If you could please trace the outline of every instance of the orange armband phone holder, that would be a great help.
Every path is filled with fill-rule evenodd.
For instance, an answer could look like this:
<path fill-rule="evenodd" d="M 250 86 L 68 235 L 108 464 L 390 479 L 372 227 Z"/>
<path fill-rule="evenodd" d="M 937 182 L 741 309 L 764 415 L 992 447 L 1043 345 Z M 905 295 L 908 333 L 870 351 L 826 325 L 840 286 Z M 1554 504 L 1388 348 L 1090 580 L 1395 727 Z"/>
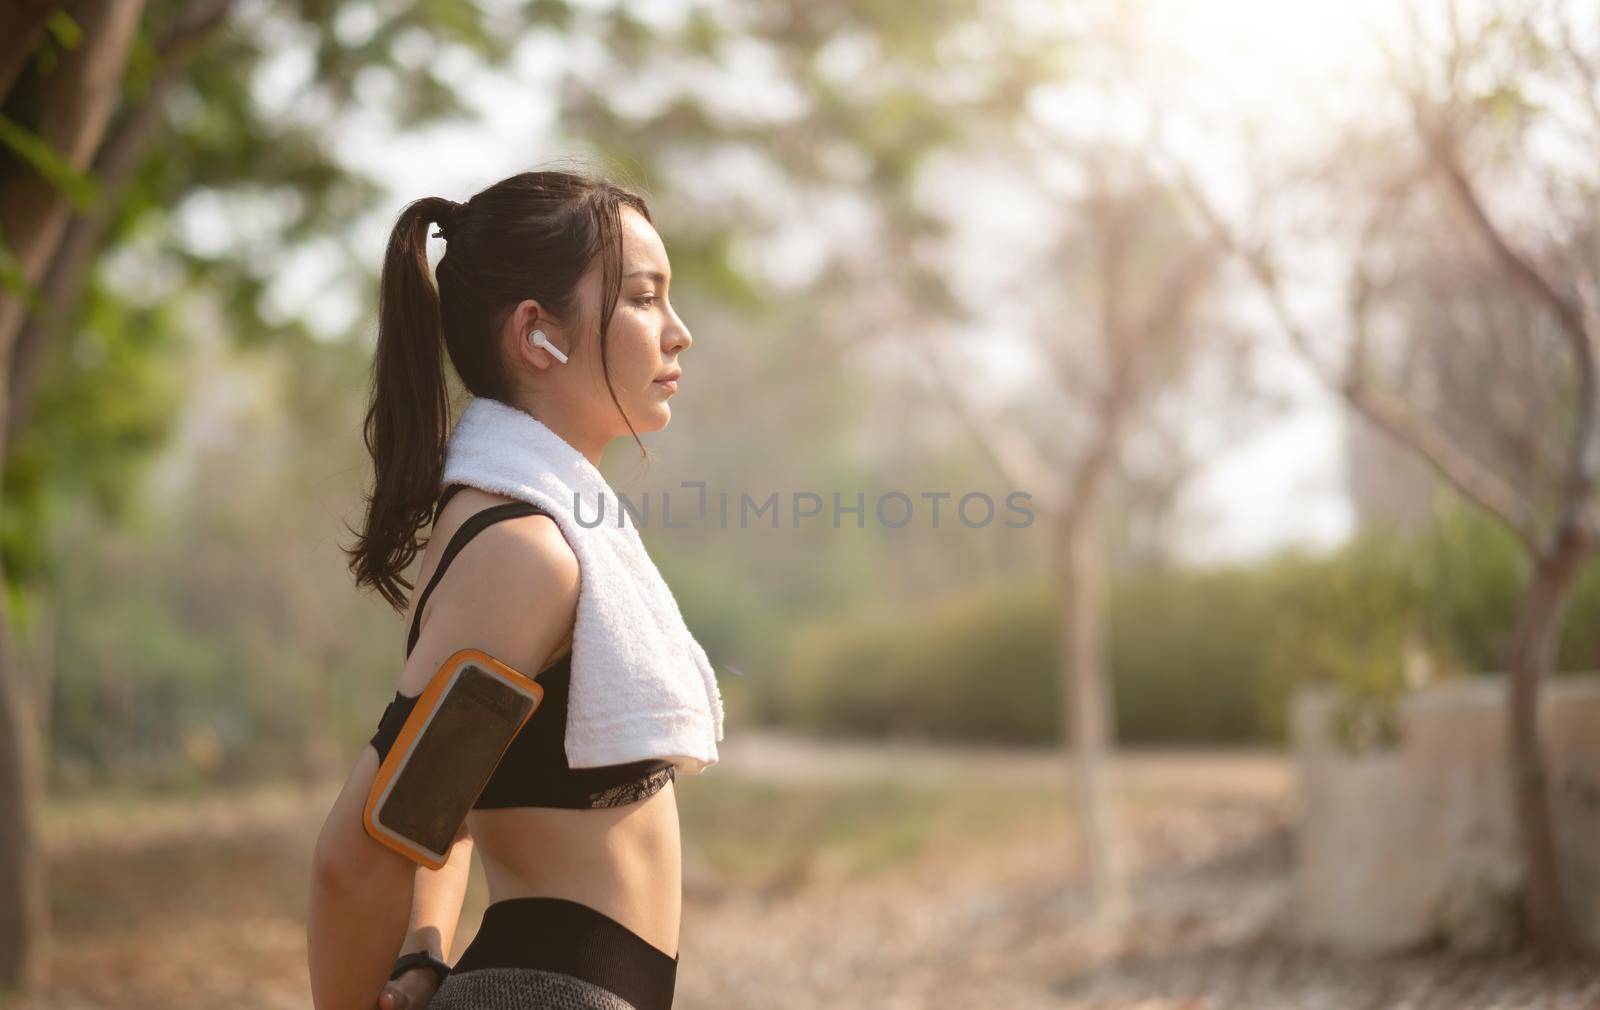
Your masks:
<path fill-rule="evenodd" d="M 364 827 L 373 838 L 407 858 L 435 870 L 443 865 L 464 821 L 513 740 L 542 701 L 543 689 L 537 682 L 478 649 L 463 649 L 450 656 L 418 698 L 376 775 L 363 813 Z"/>

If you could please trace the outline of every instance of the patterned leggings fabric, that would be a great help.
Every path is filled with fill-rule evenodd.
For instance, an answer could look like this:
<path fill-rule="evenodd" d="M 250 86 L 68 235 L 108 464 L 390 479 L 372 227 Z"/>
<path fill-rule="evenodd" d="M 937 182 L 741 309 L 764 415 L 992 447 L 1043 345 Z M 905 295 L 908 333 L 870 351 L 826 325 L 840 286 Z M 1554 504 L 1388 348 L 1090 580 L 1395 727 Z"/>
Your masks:
<path fill-rule="evenodd" d="M 566 974 L 538 969 L 506 967 L 477 969 L 449 975 L 426 1006 L 428 1010 L 638 1010 L 633 1005 L 605 988 Z"/>

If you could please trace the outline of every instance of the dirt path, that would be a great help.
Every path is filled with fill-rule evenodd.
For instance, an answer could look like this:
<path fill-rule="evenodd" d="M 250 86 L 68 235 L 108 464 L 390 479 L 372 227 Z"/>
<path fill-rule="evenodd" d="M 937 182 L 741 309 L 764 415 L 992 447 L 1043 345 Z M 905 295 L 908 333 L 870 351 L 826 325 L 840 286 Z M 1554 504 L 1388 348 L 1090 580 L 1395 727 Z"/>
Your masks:
<path fill-rule="evenodd" d="M 681 1007 L 721 1007 L 948 1010 L 1133 1010 L 1321 1010 L 1541 1008 L 1587 1010 L 1600 1007 L 1600 963 L 1543 970 L 1523 958 L 1462 959 L 1426 954 L 1373 960 L 1305 949 L 1292 940 L 1293 829 L 1297 806 L 1291 763 L 1276 754 L 1166 751 L 1127 754 L 1113 770 L 1122 793 L 1123 849 L 1135 874 L 1135 924 L 1121 936 L 1099 936 L 1089 927 L 1073 825 L 1064 802 L 1066 772 L 1057 751 L 826 743 L 778 734 L 746 737 L 724 751 L 730 773 L 787 781 L 805 777 L 933 779 L 963 778 L 1039 788 L 1038 819 L 1004 839 L 966 847 L 956 838 L 900 870 L 867 879 L 821 881 L 781 894 L 696 892 L 686 912 Z"/>
<path fill-rule="evenodd" d="M 1289 763 L 1272 753 L 1138 752 L 1117 761 L 1123 851 L 1135 873 L 1136 925 L 1120 937 L 1097 936 L 1087 927 L 1063 764 L 1053 751 L 819 742 L 784 734 L 745 732 L 725 743 L 719 767 L 679 783 L 689 812 L 692 789 L 719 796 L 787 796 L 823 782 L 858 800 L 904 784 L 955 797 L 959 817 L 934 816 L 919 825 L 928 842 L 879 867 L 810 860 L 753 884 L 717 873 L 703 846 L 752 826 L 685 819 L 685 898 L 678 1010 L 853 1010 L 1091 1010 L 1379 1010 L 1589 1010 L 1600 1007 L 1600 965 L 1542 970 L 1518 958 L 1456 960 L 1436 955 L 1362 960 L 1302 949 L 1291 941 L 1293 780 Z M 276 787 L 200 799 L 53 806 L 44 822 L 51 857 L 55 983 L 31 1001 L 0 1002 L 6 1010 L 117 1008 L 303 1010 L 308 1007 L 304 952 L 306 860 L 337 783 Z M 470 892 L 460 942 L 474 932 L 483 894 Z M 980 823 L 990 809 L 1010 812 L 991 826 Z M 993 807 L 968 800 L 997 796 Z"/>
<path fill-rule="evenodd" d="M 719 745 L 721 762 L 712 773 L 717 776 L 752 777 L 775 782 L 893 780 L 923 782 L 943 781 L 954 776 L 978 782 L 1060 784 L 1065 788 L 1067 769 L 1060 749 L 905 742 L 825 741 L 795 733 L 766 729 L 744 733 Z M 1269 799 L 1283 796 L 1292 789 L 1292 768 L 1276 750 L 1172 748 L 1134 750 L 1118 755 L 1113 771 L 1123 786 L 1138 791 L 1156 788 L 1165 791 L 1220 790 L 1228 796 Z"/>

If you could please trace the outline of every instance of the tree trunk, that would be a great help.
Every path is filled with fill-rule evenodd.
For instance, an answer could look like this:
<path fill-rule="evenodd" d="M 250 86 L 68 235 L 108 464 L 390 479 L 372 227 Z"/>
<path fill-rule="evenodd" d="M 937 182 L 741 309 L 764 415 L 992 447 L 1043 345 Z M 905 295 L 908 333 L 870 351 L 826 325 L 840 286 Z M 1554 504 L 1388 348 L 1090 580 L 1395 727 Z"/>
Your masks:
<path fill-rule="evenodd" d="M 44 982 L 46 942 L 49 933 L 45 865 L 37 834 L 36 815 L 40 790 L 35 711 L 29 680 L 18 666 L 6 608 L 0 604 L 0 989 L 32 989 Z M 85 0 L 67 9 L 84 34 L 79 47 L 64 54 L 50 82 L 50 99 L 45 105 L 36 131 L 72 168 L 82 171 L 90 165 L 120 99 L 122 78 L 144 7 L 143 0 Z M 0 231 L 26 282 L 36 286 L 55 255 L 72 213 L 66 198 L 39 175 L 24 167 L 0 179 Z M 13 348 L 28 314 L 25 301 L 13 293 L 0 295 L 0 429 L 10 414 L 9 397 Z M 5 432 L 0 430 L 0 445 L 6 444 Z"/>
<path fill-rule="evenodd" d="M 1057 570 L 1065 609 L 1061 619 L 1064 665 L 1064 728 L 1072 750 L 1072 770 L 1082 851 L 1096 918 L 1103 927 L 1115 927 L 1125 921 L 1130 908 L 1115 832 L 1114 794 L 1110 761 L 1111 707 L 1103 645 L 1103 582 L 1099 540 L 1100 496 L 1092 479 L 1079 485 L 1085 494 L 1058 522 Z"/>
<path fill-rule="evenodd" d="M 0 99 L 4 98 L 23 71 L 44 35 L 48 21 L 60 3 L 48 0 L 9 0 L 0 6 Z"/>
<path fill-rule="evenodd" d="M 1508 657 L 1508 696 L 1507 701 L 1510 772 L 1525 872 L 1524 910 L 1533 946 L 1558 956 L 1573 951 L 1575 942 L 1563 895 L 1539 719 L 1541 681 L 1553 670 L 1564 612 L 1574 584 L 1589 550 L 1579 539 L 1563 538 L 1548 552 L 1536 558 L 1533 573 L 1526 590 Z"/>
<path fill-rule="evenodd" d="M 49 83 L 50 92 L 36 131 L 73 170 L 87 170 L 121 99 L 121 82 L 145 3 L 140 0 L 89 0 L 71 6 L 68 11 L 84 32 L 79 48 L 66 52 Z M 65 196 L 28 167 L 0 179 L 0 231 L 26 282 L 37 286 L 56 252 L 72 210 Z M 26 303 L 14 295 L 0 296 L 0 360 L 9 369 L 12 349 L 26 317 Z M 9 387 L 0 383 L 0 393 Z"/>
<path fill-rule="evenodd" d="M 8 626 L 9 614 L 0 606 L 0 991 L 37 989 L 45 980 L 47 939 L 49 931 L 44 855 L 37 836 L 36 814 L 39 796 L 38 751 L 33 714 L 37 709 L 29 687 L 30 680 L 15 666 L 15 650 Z"/>
<path fill-rule="evenodd" d="M 98 205 L 70 222 L 41 282 L 45 310 L 25 319 L 14 348 L 9 385 L 8 451 L 26 425 L 45 348 L 59 337 L 64 321 L 79 302 L 85 284 L 103 248 L 108 216 L 122 201 L 129 182 L 148 151 L 166 130 L 164 103 L 169 90 L 182 79 L 195 55 L 207 44 L 226 19 L 230 0 L 212 0 L 203 6 L 190 4 L 154 43 L 155 66 L 141 98 L 125 103 L 114 117 L 90 166 L 100 188 Z"/>
<path fill-rule="evenodd" d="M 61 336 L 65 321 L 82 296 L 83 290 L 103 248 L 108 214 L 123 198 L 126 186 L 161 125 L 160 99 L 171 78 L 163 74 L 144 103 L 124 111 L 115 122 L 92 166 L 102 191 L 99 205 L 70 221 L 40 283 L 46 309 L 25 319 L 14 347 L 10 374 L 5 449 L 8 453 L 26 425 L 47 347 Z"/>
<path fill-rule="evenodd" d="M 57 626 L 56 608 L 52 599 L 39 599 L 30 604 L 30 638 L 29 647 L 14 650 L 20 658 L 25 674 L 22 680 L 27 686 L 32 698 L 31 717 L 33 721 L 40 796 L 49 795 L 48 785 L 52 739 L 54 687 L 56 678 L 55 651 Z"/>

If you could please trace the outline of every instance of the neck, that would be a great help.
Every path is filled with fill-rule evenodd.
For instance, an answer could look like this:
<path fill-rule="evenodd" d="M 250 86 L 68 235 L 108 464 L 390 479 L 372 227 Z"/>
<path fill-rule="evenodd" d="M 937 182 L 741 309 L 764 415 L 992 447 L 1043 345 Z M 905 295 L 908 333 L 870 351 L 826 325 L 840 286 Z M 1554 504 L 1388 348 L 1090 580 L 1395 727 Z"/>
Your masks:
<path fill-rule="evenodd" d="M 531 404 L 518 400 L 511 403 L 539 421 L 586 458 L 598 470 L 604 449 L 611 436 L 589 430 L 569 417 L 552 411 L 535 409 Z"/>

